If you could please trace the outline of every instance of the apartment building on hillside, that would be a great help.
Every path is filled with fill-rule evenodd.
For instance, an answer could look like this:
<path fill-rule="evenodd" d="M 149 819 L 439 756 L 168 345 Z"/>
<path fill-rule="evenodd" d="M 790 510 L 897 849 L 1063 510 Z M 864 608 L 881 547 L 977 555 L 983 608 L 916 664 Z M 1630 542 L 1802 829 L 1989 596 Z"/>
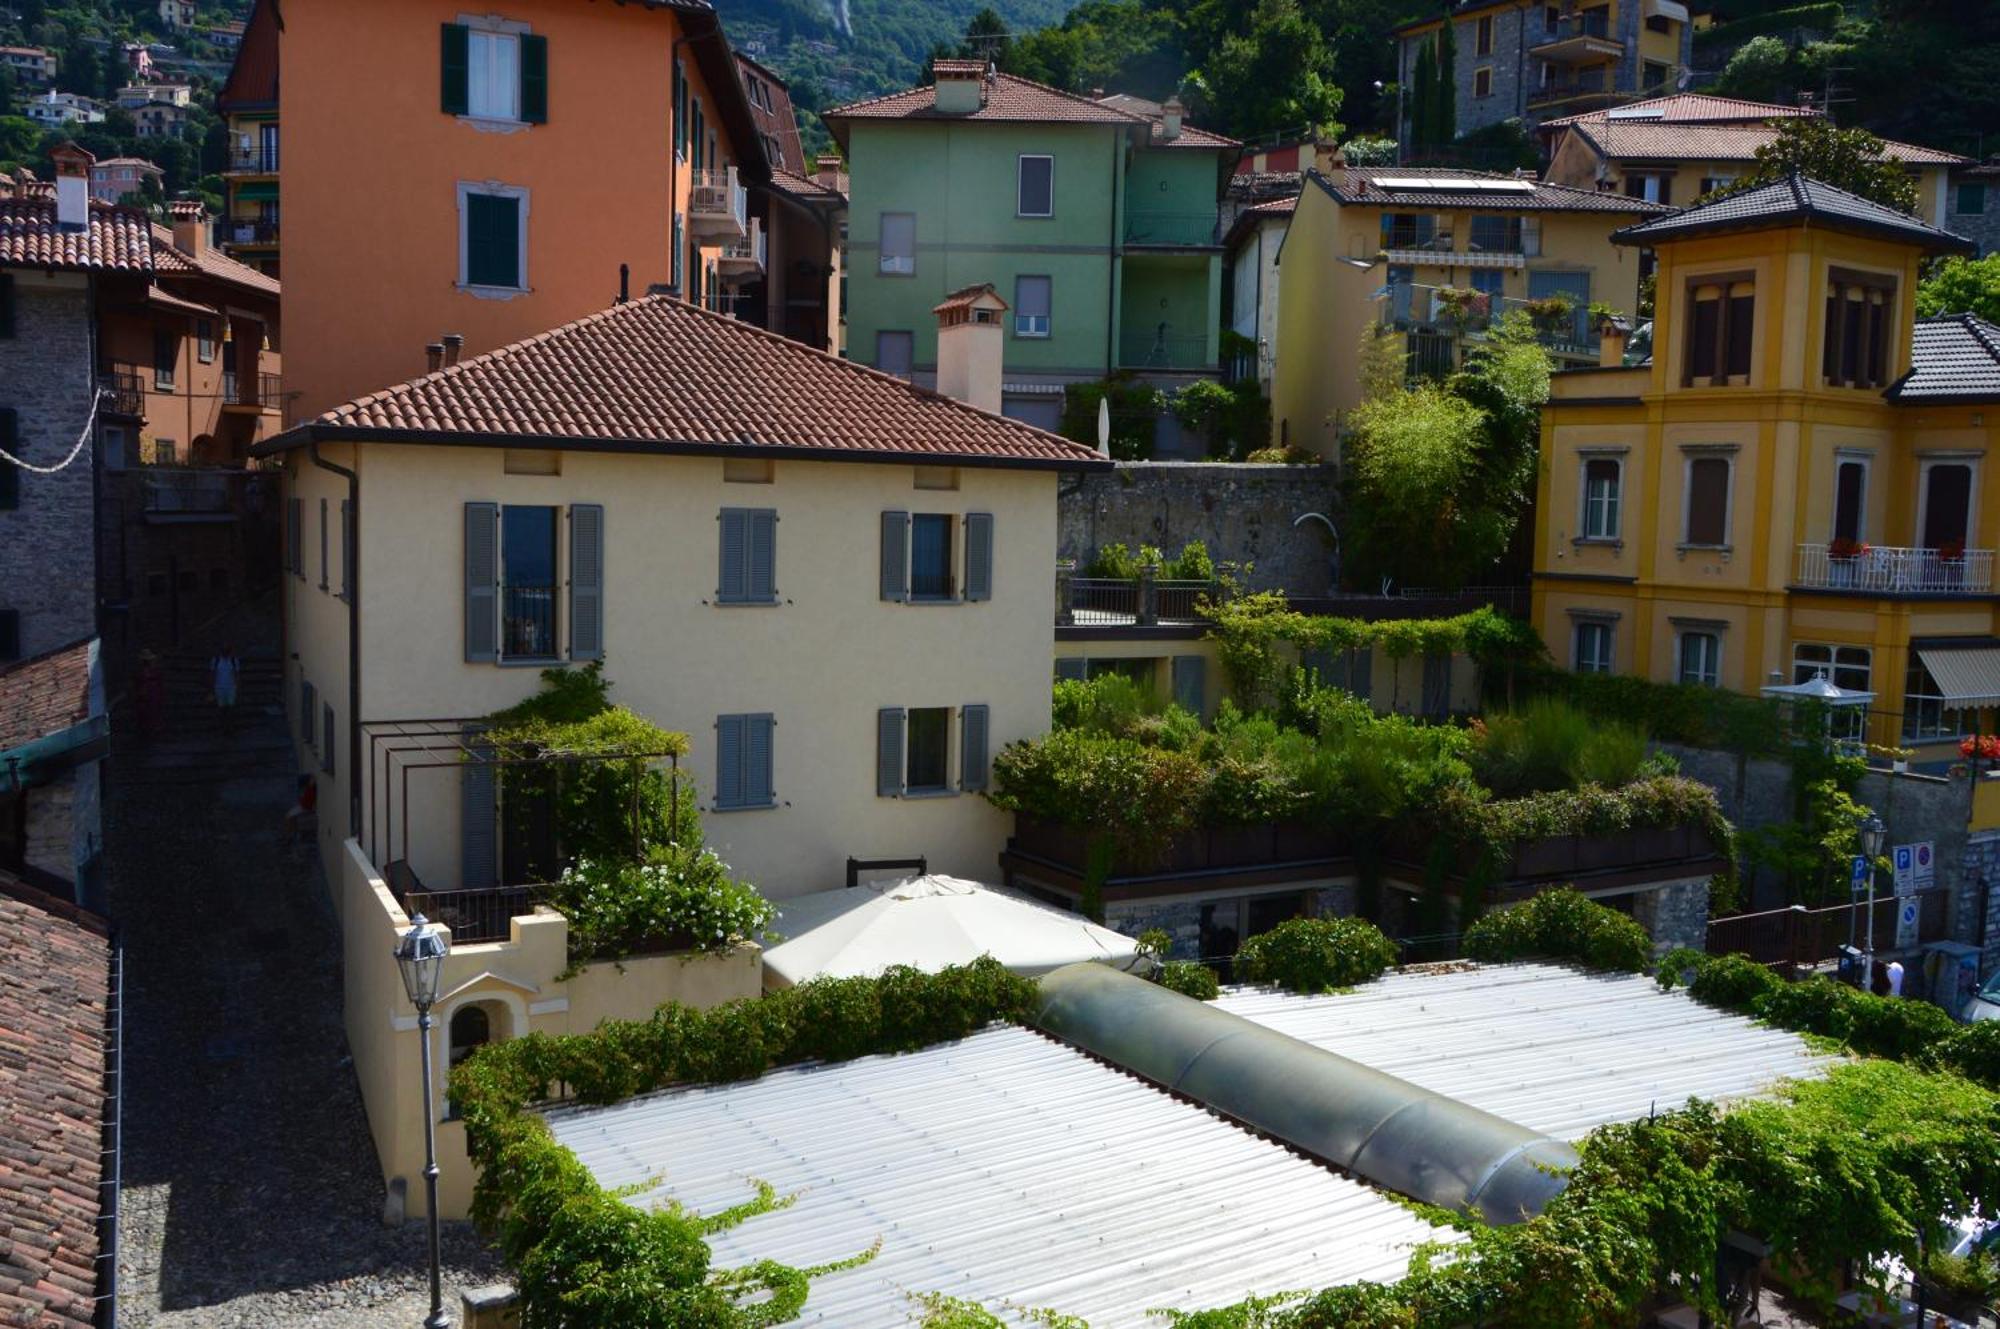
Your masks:
<path fill-rule="evenodd" d="M 1693 26 L 1687 6 L 1675 0 L 1461 0 L 1444 15 L 1415 20 L 1396 28 L 1399 97 L 1398 120 L 1406 139 L 1414 108 L 1408 93 L 1416 87 L 1419 51 L 1441 52 L 1439 36 L 1447 22 L 1452 26 L 1453 56 L 1450 68 L 1459 136 L 1512 119 L 1534 123 L 1676 90 L 1691 64 Z"/>
<path fill-rule="evenodd" d="M 655 288 L 721 309 L 728 293 L 721 278 L 727 250 L 750 236 L 747 187 L 770 179 L 769 165 L 738 68 L 713 8 L 705 4 L 582 5 L 566 0 L 516 0 L 476 16 L 441 0 L 286 0 L 279 40 L 278 115 L 292 169 L 284 175 L 285 279 L 291 327 L 287 366 L 307 417 L 423 369 L 426 345 L 455 332 L 473 357 Z M 354 244 L 363 216 L 384 242 Z M 355 96 L 355 70 L 368 70 L 368 96 Z"/>
<path fill-rule="evenodd" d="M 217 228 L 217 239 L 228 255 L 273 277 L 280 275 L 280 208 L 279 31 L 274 0 L 255 0 L 230 73 L 215 102 L 227 126 L 228 152 L 224 173 L 226 200 Z"/>
<path fill-rule="evenodd" d="M 809 164 L 805 159 L 787 83 L 773 71 L 738 52 L 737 60 L 752 118 L 770 164 L 771 180 L 750 190 L 750 236 L 724 248 L 719 268 L 731 313 L 820 350 L 840 349 L 842 258 L 846 220 L 845 176 L 837 156 Z"/>

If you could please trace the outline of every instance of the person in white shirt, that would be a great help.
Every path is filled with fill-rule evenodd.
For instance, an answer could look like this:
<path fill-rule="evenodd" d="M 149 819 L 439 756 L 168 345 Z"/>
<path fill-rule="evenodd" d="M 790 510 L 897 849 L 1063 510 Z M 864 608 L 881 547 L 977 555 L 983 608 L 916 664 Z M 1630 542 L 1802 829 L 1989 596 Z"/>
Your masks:
<path fill-rule="evenodd" d="M 1902 993 L 1902 987 L 1904 976 L 1904 968 L 1900 961 L 1893 960 L 1886 966 L 1886 974 L 1888 986 L 1888 995 L 1892 997 L 1900 997 Z"/>

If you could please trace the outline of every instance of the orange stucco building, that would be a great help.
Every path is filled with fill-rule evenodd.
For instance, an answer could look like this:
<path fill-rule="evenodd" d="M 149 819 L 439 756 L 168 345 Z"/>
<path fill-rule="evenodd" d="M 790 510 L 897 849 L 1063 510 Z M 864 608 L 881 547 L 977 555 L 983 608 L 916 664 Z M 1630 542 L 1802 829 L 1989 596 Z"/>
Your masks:
<path fill-rule="evenodd" d="M 497 12 L 473 14 L 446 0 L 288 0 L 280 42 L 288 386 L 299 419 L 422 371 L 427 345 L 456 332 L 470 357 L 600 310 L 619 294 L 623 264 L 634 295 L 658 286 L 719 308 L 725 299 L 718 273 L 724 246 L 743 243 L 749 232 L 745 186 L 769 179 L 765 152 L 714 9 L 675 1 L 509 0 Z"/>

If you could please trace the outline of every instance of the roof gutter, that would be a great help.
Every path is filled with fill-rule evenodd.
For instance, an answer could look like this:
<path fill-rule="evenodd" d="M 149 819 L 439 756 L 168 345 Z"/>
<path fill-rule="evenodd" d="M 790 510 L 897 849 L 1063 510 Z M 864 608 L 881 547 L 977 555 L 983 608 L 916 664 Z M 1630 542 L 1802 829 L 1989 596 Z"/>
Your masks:
<path fill-rule="evenodd" d="M 43 772 L 84 764 L 108 753 L 109 731 L 108 718 L 100 712 L 79 723 L 0 752 L 0 793 L 9 793 L 28 787 L 33 777 Z"/>
<path fill-rule="evenodd" d="M 347 763 L 350 810 L 348 825 L 351 833 L 358 833 L 361 825 L 361 805 L 362 793 L 358 755 L 361 750 L 361 659 L 359 638 L 360 560 L 358 550 L 362 516 L 359 502 L 358 476 L 355 470 L 328 461 L 320 455 L 317 440 L 307 440 L 308 454 L 313 465 L 345 479 L 348 491 L 346 528 L 343 546 L 343 585 L 348 603 L 348 758 Z"/>

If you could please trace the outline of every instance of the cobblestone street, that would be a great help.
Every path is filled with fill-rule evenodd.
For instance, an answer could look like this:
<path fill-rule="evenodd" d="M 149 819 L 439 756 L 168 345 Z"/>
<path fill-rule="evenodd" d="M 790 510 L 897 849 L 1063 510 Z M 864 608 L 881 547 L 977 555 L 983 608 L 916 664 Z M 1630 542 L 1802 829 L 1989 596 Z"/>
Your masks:
<path fill-rule="evenodd" d="M 109 769 L 105 823 L 113 907 L 127 947 L 124 1211 L 120 1248 L 121 1324 L 176 1329 L 415 1326 L 427 1311 L 424 1227 L 417 1221 L 392 1230 L 381 1222 L 383 1192 L 357 1082 L 346 1060 L 341 1020 L 336 924 L 310 850 L 280 844 L 282 816 L 292 799 L 294 770 L 278 696 L 280 672 L 275 646 L 244 654 L 244 703 L 229 734 L 216 723 L 198 656 L 168 660 L 170 706 L 164 733 L 144 746 L 124 722 Z M 456 1288 L 494 1281 L 498 1266 L 468 1225 L 446 1227 L 446 1305 L 456 1316 Z"/>

